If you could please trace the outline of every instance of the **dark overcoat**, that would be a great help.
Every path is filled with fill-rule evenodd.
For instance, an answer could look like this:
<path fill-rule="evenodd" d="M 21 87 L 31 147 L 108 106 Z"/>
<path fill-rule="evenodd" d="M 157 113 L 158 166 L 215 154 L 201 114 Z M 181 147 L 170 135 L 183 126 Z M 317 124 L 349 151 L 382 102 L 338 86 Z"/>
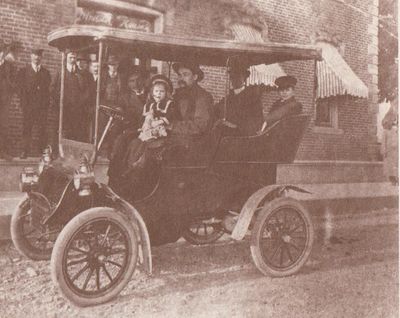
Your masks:
<path fill-rule="evenodd" d="M 232 90 L 229 94 L 227 98 L 225 119 L 231 123 L 235 124 L 237 126 L 236 133 L 243 136 L 247 136 L 254 135 L 261 129 L 263 121 L 263 109 L 261 99 L 261 94 L 262 90 L 260 86 L 249 86 L 236 95 Z M 217 117 L 221 119 L 224 117 L 225 99 L 224 98 L 214 106 L 217 113 Z"/>
<path fill-rule="evenodd" d="M 174 98 L 177 111 L 181 116 L 181 120 L 176 121 L 173 125 L 172 131 L 173 135 L 188 136 L 186 137 L 195 136 L 200 136 L 205 134 L 209 131 L 213 124 L 215 117 L 213 109 L 213 99 L 210 93 L 201 87 L 197 83 L 189 87 L 180 89 Z"/>
<path fill-rule="evenodd" d="M 86 97 L 87 84 L 84 77 L 78 72 L 70 72 L 65 69 L 64 96 L 63 127 L 67 138 L 83 141 L 88 140 L 88 126 L 91 125 L 87 121 Z M 54 81 L 53 92 L 54 104 L 59 106 L 61 81 L 61 73 L 57 73 Z"/>
<path fill-rule="evenodd" d="M 37 72 L 34 71 L 31 65 L 27 65 L 27 66 L 21 69 L 18 76 L 19 82 L 18 80 L 20 99 L 20 103 L 21 107 L 25 114 L 27 113 L 31 113 L 36 116 L 46 116 L 50 100 L 50 88 L 51 80 L 50 73 L 45 67 L 41 66 L 39 71 Z"/>
<path fill-rule="evenodd" d="M 293 115 L 300 114 L 302 111 L 302 104 L 295 99 L 295 97 L 292 97 L 288 99 L 283 101 L 282 100 L 278 100 L 274 102 L 269 112 L 265 117 L 265 121 L 267 122 L 267 126 L 269 126 L 285 117 Z"/>

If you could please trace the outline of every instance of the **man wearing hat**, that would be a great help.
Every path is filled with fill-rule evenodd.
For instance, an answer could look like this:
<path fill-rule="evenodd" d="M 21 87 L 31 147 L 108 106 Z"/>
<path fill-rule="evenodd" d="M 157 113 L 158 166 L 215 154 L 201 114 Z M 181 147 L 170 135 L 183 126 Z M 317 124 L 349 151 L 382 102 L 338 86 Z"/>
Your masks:
<path fill-rule="evenodd" d="M 120 130 L 122 132 L 115 140 L 112 150 L 108 173 L 110 185 L 115 181 L 118 182 L 119 178 L 124 170 L 125 169 L 124 160 L 129 151 L 128 144 L 138 136 L 138 129 L 140 128 L 143 121 L 143 108 L 146 102 L 145 81 L 147 76 L 145 70 L 139 66 L 134 66 L 129 69 L 127 79 L 127 87 L 120 96 L 119 105 L 121 107 L 124 114 L 124 121 Z"/>
<path fill-rule="evenodd" d="M 249 136 L 254 135 L 258 132 L 263 122 L 263 112 L 261 100 L 261 90 L 262 86 L 247 86 L 246 81 L 250 73 L 247 66 L 239 63 L 236 63 L 231 66 L 229 70 L 231 89 L 227 98 L 226 107 L 225 104 L 225 98 L 215 105 L 216 116 L 221 119 L 219 123 L 223 124 L 226 128 L 225 130 L 226 134 L 233 135 Z"/>
<path fill-rule="evenodd" d="M 8 110 L 11 100 L 12 94 L 15 88 L 16 82 L 16 69 L 11 61 L 13 60 L 13 49 L 12 45 L 7 45 L 2 41 L 0 41 L 0 159 L 4 159 L 9 160 L 12 158 L 9 153 L 7 138 L 8 124 Z"/>
<path fill-rule="evenodd" d="M 138 66 L 134 66 L 128 72 L 126 88 L 122 90 L 119 100 L 119 105 L 123 110 L 126 115 L 128 121 L 131 128 L 136 131 L 141 126 L 142 120 L 143 107 L 146 101 L 145 82 L 147 76 L 145 71 L 142 67 Z"/>
<path fill-rule="evenodd" d="M 88 55 L 82 52 L 79 52 L 77 55 L 77 61 L 76 63 L 79 71 L 82 72 L 88 72 L 89 66 L 89 60 Z"/>
<path fill-rule="evenodd" d="M 119 61 L 117 57 L 113 55 L 108 56 L 107 64 L 108 70 L 104 79 L 104 84 L 103 88 L 104 96 L 104 101 L 107 105 L 112 107 L 117 105 L 124 84 L 122 80 L 121 75 L 119 72 Z"/>
<path fill-rule="evenodd" d="M 197 84 L 204 78 L 204 74 L 199 65 L 187 62 L 189 63 L 174 63 L 172 67 L 175 72 L 177 73 L 182 84 L 184 83 L 184 87 L 179 89 L 175 95 L 174 98 L 176 105 L 177 111 L 180 112 L 182 119 L 172 124 L 172 135 L 183 138 L 182 140 L 190 141 L 191 137 L 204 135 L 209 131 L 213 124 L 213 100 L 211 94 Z"/>
<path fill-rule="evenodd" d="M 87 112 L 85 103 L 86 99 L 84 98 L 87 87 L 84 79 L 81 74 L 79 74 L 76 63 L 77 53 L 72 50 L 66 50 L 66 61 L 64 85 L 64 98 L 63 102 L 64 106 L 63 127 L 63 133 L 65 138 L 81 141 L 88 141 L 89 137 L 86 119 L 87 118 L 86 114 Z M 61 78 L 61 72 L 57 73 L 54 83 L 53 92 L 54 104 L 59 105 L 60 98 Z"/>
<path fill-rule="evenodd" d="M 280 99 L 275 102 L 272 106 L 270 112 L 266 116 L 261 131 L 265 130 L 269 126 L 285 117 L 302 113 L 302 104 L 295 99 L 295 86 L 297 82 L 296 78 L 292 76 L 281 76 L 275 80 L 275 85 L 277 86 Z"/>
<path fill-rule="evenodd" d="M 117 108 L 124 88 L 124 82 L 119 71 L 119 59 L 114 55 L 110 55 L 107 60 L 106 64 L 108 69 L 104 75 L 104 79 L 102 83 L 101 92 L 102 94 L 101 99 L 104 104 L 110 107 Z M 107 156 L 109 158 L 111 158 L 112 152 L 112 146 L 116 138 L 120 132 L 118 128 L 115 125 L 110 131 L 106 138 L 104 144 L 104 148 L 106 148 Z M 100 113 L 99 126 L 101 131 L 105 128 L 107 120 L 106 116 Z"/>
<path fill-rule="evenodd" d="M 42 60 L 43 50 L 35 48 L 30 53 L 31 63 L 20 70 L 18 78 L 19 80 L 19 86 L 20 104 L 23 115 L 23 131 L 22 135 L 23 141 L 23 150 L 20 156 L 21 159 L 25 159 L 30 152 L 32 130 L 33 126 L 38 126 L 39 136 L 39 154 L 47 146 L 47 116 L 50 99 L 50 89 L 51 79 L 49 71 L 41 64 Z"/>

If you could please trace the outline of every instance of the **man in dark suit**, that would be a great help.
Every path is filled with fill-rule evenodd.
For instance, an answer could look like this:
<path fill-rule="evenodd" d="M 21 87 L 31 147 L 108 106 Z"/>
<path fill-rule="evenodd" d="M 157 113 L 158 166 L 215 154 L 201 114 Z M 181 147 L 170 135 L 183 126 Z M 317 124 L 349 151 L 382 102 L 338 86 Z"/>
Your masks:
<path fill-rule="evenodd" d="M 263 121 L 263 110 L 261 100 L 261 95 L 263 86 L 247 86 L 246 81 L 250 73 L 247 66 L 237 63 L 229 69 L 231 88 L 225 105 L 225 97 L 215 105 L 215 110 L 219 123 L 223 124 L 225 134 L 247 136 L 255 135 L 262 125 Z"/>
<path fill-rule="evenodd" d="M 296 100 L 295 95 L 295 88 L 297 81 L 295 77 L 291 76 L 281 76 L 275 80 L 275 85 L 277 86 L 280 99 L 275 102 L 272 106 L 270 112 L 265 116 L 265 120 L 261 129 L 261 132 L 271 125 L 285 117 L 302 113 L 302 104 Z"/>
<path fill-rule="evenodd" d="M 66 64 L 64 84 L 64 98 L 63 102 L 64 106 L 63 117 L 63 134 L 65 138 L 80 141 L 88 141 L 89 137 L 88 133 L 87 112 L 85 102 L 84 94 L 87 89 L 87 85 L 83 76 L 79 72 L 77 68 L 76 61 L 77 53 L 68 49 L 66 56 Z M 61 73 L 57 73 L 54 83 L 53 91 L 53 95 L 55 103 L 58 104 L 60 100 Z"/>
<path fill-rule="evenodd" d="M 25 159 L 29 153 L 31 143 L 32 129 L 34 126 L 38 126 L 39 132 L 39 146 L 41 151 L 46 147 L 47 141 L 47 117 L 50 95 L 49 91 L 51 80 L 49 71 L 41 64 L 43 51 L 42 49 L 33 49 L 31 53 L 31 64 L 21 69 L 18 76 L 19 82 L 20 103 L 23 114 L 23 150 L 20 156 L 21 159 Z"/>
<path fill-rule="evenodd" d="M 0 159 L 12 160 L 12 156 L 7 152 L 9 152 L 7 139 L 8 123 L 9 118 L 8 115 L 8 110 L 11 100 L 12 94 L 15 88 L 15 77 L 16 69 L 13 64 L 8 60 L 13 60 L 12 49 L 11 45 L 7 45 L 0 41 Z"/>

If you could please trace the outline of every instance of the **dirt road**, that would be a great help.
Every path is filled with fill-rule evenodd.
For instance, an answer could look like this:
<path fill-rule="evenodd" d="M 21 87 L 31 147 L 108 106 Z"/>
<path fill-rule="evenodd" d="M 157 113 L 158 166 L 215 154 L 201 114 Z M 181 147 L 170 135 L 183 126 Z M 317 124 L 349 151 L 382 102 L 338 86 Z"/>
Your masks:
<path fill-rule="evenodd" d="M 234 242 L 223 240 L 214 245 L 195 247 L 182 243 L 156 248 L 153 256 L 155 272 L 151 278 L 138 271 L 119 297 L 107 304 L 90 308 L 77 308 L 62 298 L 50 279 L 49 262 L 34 262 L 20 257 L 10 243 L 3 243 L 0 249 L 0 317 L 185 317 L 361 317 L 398 317 L 398 224 L 373 226 L 341 227 L 333 230 L 328 239 L 325 232 L 318 231 L 315 246 L 309 261 L 299 274 L 284 278 L 273 278 L 262 276 L 253 265 L 247 242 Z"/>

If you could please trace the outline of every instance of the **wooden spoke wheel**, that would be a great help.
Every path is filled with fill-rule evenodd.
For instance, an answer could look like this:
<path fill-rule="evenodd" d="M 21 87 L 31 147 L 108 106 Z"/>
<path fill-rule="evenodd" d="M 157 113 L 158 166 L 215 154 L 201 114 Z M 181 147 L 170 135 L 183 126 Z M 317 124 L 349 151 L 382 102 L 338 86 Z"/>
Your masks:
<path fill-rule="evenodd" d="M 311 252 L 314 236 L 314 232 L 310 216 L 305 207 L 295 200 L 290 198 L 279 198 L 268 203 L 258 215 L 252 232 L 251 253 L 255 264 L 260 271 L 265 275 L 278 276 L 287 276 L 296 273 L 306 262 Z"/>
<path fill-rule="evenodd" d="M 18 208 L 13 214 L 11 218 L 10 230 L 13 243 L 17 250 L 23 255 L 33 260 L 48 260 L 50 259 L 54 243 L 60 230 L 58 229 L 51 229 L 45 228 L 41 229 L 33 225 L 31 211 L 30 200 L 28 197 L 20 204 Z"/>
<path fill-rule="evenodd" d="M 110 208 L 94 208 L 83 212 L 71 220 L 62 231 L 57 239 L 51 260 L 51 267 L 53 280 L 59 287 L 63 295 L 72 302 L 79 306 L 88 306 L 103 303 L 112 299 L 124 288 L 131 278 L 138 260 L 138 236 L 134 228 L 122 214 Z"/>

